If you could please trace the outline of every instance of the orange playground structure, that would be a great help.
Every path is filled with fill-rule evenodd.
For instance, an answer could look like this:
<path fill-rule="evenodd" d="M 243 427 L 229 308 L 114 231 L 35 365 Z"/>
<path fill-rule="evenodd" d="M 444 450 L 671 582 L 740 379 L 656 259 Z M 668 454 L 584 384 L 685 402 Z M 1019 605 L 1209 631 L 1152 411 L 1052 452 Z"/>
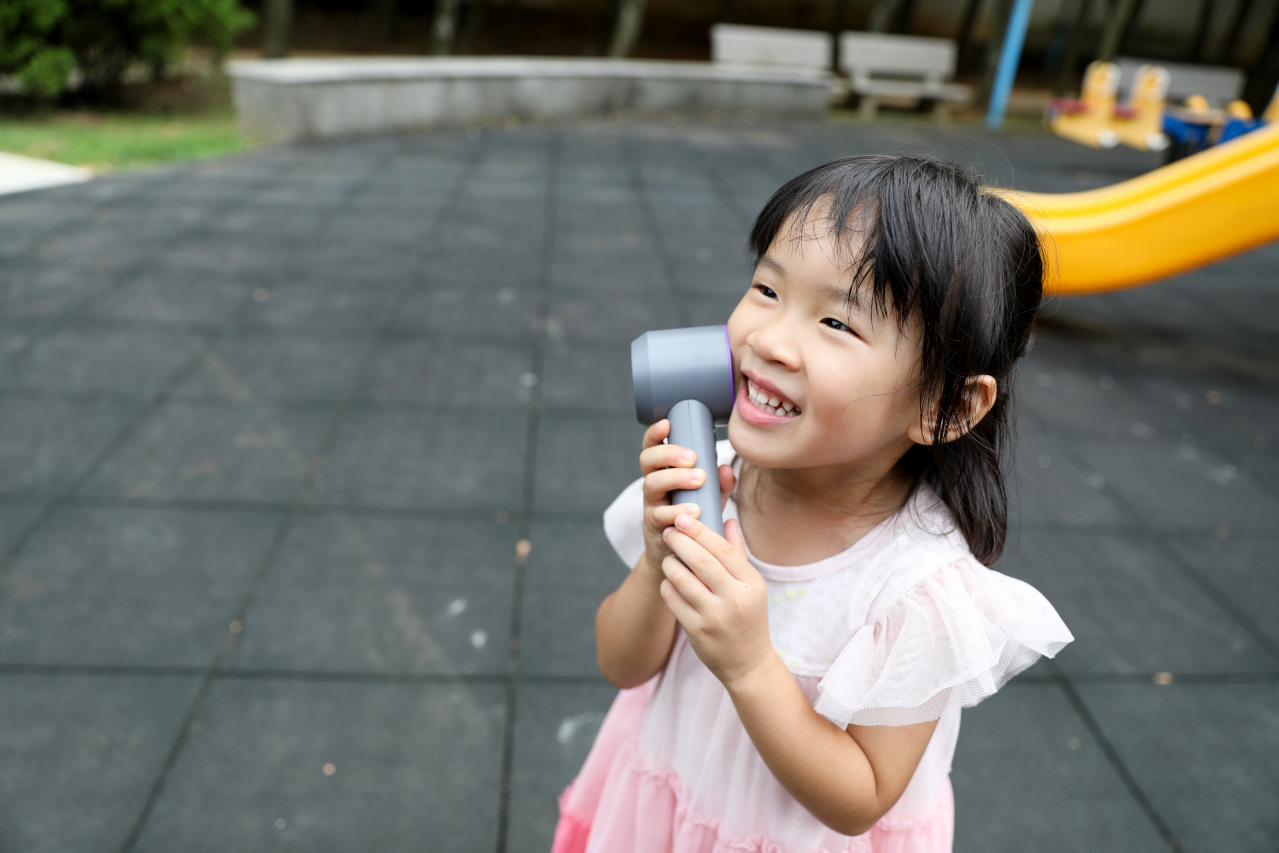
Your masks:
<path fill-rule="evenodd" d="M 1047 237 L 1050 268 L 1046 290 L 1056 295 L 1080 295 L 1134 287 L 1186 272 L 1279 239 L 1279 124 L 1272 124 L 1122 183 L 1090 191 L 1059 194 L 1043 194 L 998 190 L 1020 207 Z"/>

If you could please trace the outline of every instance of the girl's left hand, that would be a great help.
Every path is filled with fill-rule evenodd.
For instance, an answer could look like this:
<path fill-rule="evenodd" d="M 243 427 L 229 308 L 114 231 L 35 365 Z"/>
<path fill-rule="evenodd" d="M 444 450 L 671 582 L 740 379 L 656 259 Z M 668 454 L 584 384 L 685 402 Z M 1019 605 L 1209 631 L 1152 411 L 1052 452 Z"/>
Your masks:
<path fill-rule="evenodd" d="M 769 637 L 766 585 L 762 577 L 747 560 L 736 520 L 729 520 L 725 526 L 726 540 L 689 515 L 681 514 L 675 519 L 675 526 L 664 530 L 664 539 L 674 555 L 665 557 L 661 565 L 665 577 L 660 586 L 661 596 L 686 633 L 695 652 L 716 677 L 727 686 L 749 674 L 774 654 Z"/>

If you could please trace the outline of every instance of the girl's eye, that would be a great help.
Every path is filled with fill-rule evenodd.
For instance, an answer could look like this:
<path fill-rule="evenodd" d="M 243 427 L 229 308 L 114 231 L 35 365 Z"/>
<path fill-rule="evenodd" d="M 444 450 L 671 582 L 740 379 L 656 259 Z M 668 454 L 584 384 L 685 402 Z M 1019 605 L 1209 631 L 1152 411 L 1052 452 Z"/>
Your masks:
<path fill-rule="evenodd" d="M 856 334 L 853 329 L 852 329 L 845 324 L 833 318 L 825 318 L 820 322 L 838 331 L 846 331 L 850 333 Z"/>
<path fill-rule="evenodd" d="M 774 300 L 778 298 L 775 291 L 763 284 L 756 284 L 752 286 L 765 297 Z"/>

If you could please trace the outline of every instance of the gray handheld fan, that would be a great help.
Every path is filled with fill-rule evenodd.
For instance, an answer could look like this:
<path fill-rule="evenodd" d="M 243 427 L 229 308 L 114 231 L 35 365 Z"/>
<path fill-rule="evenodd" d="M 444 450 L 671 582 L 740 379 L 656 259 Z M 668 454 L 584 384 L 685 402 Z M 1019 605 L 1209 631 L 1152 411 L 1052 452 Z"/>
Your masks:
<path fill-rule="evenodd" d="M 634 340 L 630 348 L 637 418 L 646 426 L 664 418 L 670 419 L 669 443 L 693 450 L 697 455 L 695 466 L 706 474 L 703 485 L 695 490 L 676 490 L 671 493 L 672 504 L 695 503 L 700 507 L 700 520 L 722 537 L 723 529 L 715 434 L 715 423 L 726 423 L 734 404 L 735 386 L 727 327 L 722 325 L 650 331 Z"/>

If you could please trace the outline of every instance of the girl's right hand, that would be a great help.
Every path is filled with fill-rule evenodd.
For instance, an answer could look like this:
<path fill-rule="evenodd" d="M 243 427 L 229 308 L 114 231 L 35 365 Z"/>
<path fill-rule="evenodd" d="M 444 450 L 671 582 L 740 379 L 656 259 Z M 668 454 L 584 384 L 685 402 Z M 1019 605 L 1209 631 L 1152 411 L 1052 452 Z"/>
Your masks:
<path fill-rule="evenodd" d="M 639 458 L 643 482 L 645 558 L 643 562 L 658 582 L 665 577 L 661 569 L 662 560 L 673 552 L 665 544 L 663 531 L 674 524 L 675 517 L 682 513 L 698 518 L 701 509 L 695 504 L 671 505 L 670 491 L 696 489 L 704 483 L 703 471 L 693 468 L 697 461 L 695 452 L 672 444 L 662 444 L 669 434 L 670 421 L 662 418 L 647 429 L 643 438 L 643 448 Z M 718 467 L 722 504 L 726 503 L 733 490 L 735 478 L 730 465 Z"/>

